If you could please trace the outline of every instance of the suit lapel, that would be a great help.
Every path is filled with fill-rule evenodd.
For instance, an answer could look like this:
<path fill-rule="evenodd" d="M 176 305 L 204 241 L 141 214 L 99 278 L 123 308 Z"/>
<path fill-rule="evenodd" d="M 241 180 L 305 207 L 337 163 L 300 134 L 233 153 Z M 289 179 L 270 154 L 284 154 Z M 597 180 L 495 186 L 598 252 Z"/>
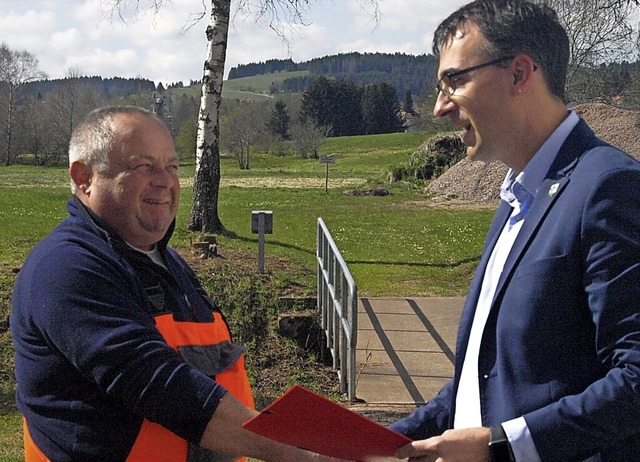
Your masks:
<path fill-rule="evenodd" d="M 515 241 L 507 258 L 497 285 L 493 303 L 498 299 L 506 282 L 511 276 L 519 261 L 538 231 L 549 211 L 569 182 L 569 175 L 558 179 L 549 179 L 545 180 L 539 189 L 538 195 L 532 204 L 527 214 L 521 229 Z"/>
<path fill-rule="evenodd" d="M 581 157 L 588 150 L 603 143 L 595 137 L 593 132 L 584 121 L 580 120 L 578 124 L 572 131 L 565 141 L 538 191 L 537 195 L 530 208 L 520 231 L 512 247 L 498 282 L 493 302 L 493 309 L 500 298 L 505 285 L 510 278 L 526 250 L 537 233 L 545 218 L 570 181 L 570 176 Z"/>

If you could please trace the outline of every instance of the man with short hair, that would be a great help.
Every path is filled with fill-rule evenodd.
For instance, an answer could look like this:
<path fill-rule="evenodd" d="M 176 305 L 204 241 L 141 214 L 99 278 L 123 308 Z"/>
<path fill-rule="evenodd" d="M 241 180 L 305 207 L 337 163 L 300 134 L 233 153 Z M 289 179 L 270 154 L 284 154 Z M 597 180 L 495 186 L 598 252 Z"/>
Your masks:
<path fill-rule="evenodd" d="M 172 139 L 165 125 L 148 111 L 133 107 L 109 107 L 96 110 L 75 130 L 70 143 L 69 155 L 73 197 L 67 204 L 69 216 L 32 250 L 20 272 L 14 289 L 10 322 L 15 350 L 18 407 L 25 417 L 25 461 L 150 461 L 157 462 L 237 460 L 240 455 L 270 461 L 328 461 L 333 460 L 264 438 L 243 428 L 242 424 L 257 414 L 244 367 L 243 348 L 232 343 L 226 320 L 207 296 L 191 268 L 167 243 L 172 234 L 179 201 L 178 161 Z"/>
<path fill-rule="evenodd" d="M 458 335 L 454 378 L 433 399 L 391 428 L 416 440 L 398 451 L 398 456 L 423 461 L 588 461 L 613 462 L 640 460 L 640 190 L 640 164 L 630 156 L 599 140 L 583 120 L 567 109 L 563 95 L 569 56 L 569 40 L 554 11 L 545 5 L 524 0 L 476 0 L 453 13 L 436 29 L 433 50 L 439 58 L 437 97 L 433 114 L 450 119 L 454 128 L 459 129 L 470 160 L 503 161 L 510 169 L 501 190 L 502 202 L 495 216 L 462 313 Z"/>

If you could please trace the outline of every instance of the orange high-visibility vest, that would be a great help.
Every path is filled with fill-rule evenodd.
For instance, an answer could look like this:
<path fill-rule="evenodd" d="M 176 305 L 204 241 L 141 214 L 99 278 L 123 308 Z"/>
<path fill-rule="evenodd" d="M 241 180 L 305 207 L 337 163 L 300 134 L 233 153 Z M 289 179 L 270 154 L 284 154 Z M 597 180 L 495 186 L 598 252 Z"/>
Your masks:
<path fill-rule="evenodd" d="M 188 462 L 190 446 L 194 449 L 196 445 L 191 445 L 186 441 L 160 425 L 144 420 L 136 440 L 127 458 L 127 462 Z M 155 318 L 157 327 L 167 343 L 176 350 L 185 346 L 202 346 L 218 344 L 230 340 L 230 334 L 225 321 L 219 313 L 214 313 L 214 323 L 179 322 L 175 321 L 172 314 L 164 314 Z M 249 383 L 244 366 L 244 359 L 242 355 L 235 363 L 215 377 L 216 382 L 225 387 L 236 398 L 249 407 L 254 408 L 254 403 Z M 25 420 L 24 430 L 25 462 L 50 462 L 48 458 L 40 451 L 31 438 Z M 216 460 L 215 454 L 211 460 Z M 243 457 L 240 461 L 247 461 Z"/>

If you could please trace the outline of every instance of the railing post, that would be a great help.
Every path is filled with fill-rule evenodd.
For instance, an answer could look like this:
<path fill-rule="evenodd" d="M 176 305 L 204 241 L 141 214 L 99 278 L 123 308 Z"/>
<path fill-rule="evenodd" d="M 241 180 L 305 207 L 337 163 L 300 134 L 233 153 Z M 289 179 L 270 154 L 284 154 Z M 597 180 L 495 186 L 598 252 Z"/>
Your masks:
<path fill-rule="evenodd" d="M 355 381 L 357 334 L 357 286 L 335 243 L 322 219 L 318 217 L 316 244 L 318 295 L 317 305 L 321 312 L 322 328 L 327 338 L 327 347 L 332 354 L 333 366 L 339 375 L 341 393 L 347 393 L 350 400 L 356 400 Z"/>

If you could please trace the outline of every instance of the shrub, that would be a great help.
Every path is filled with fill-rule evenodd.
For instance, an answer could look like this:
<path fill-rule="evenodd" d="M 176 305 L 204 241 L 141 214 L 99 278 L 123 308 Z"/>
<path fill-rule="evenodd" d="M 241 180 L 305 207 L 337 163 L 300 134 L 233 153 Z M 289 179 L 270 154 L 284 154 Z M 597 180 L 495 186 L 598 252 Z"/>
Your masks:
<path fill-rule="evenodd" d="M 449 168 L 461 160 L 466 157 L 466 148 L 457 134 L 446 134 L 432 137 L 428 141 L 412 154 L 409 160 L 391 169 L 388 174 L 390 181 L 394 182 L 411 179 L 414 180 L 430 180 L 438 177 Z"/>
<path fill-rule="evenodd" d="M 251 351 L 255 351 L 268 336 L 270 322 L 277 317 L 280 288 L 270 275 L 249 271 L 242 265 L 223 264 L 217 267 L 216 271 L 200 275 L 206 291 L 216 306 L 220 308 L 230 326 L 234 342 L 245 346 Z"/>

